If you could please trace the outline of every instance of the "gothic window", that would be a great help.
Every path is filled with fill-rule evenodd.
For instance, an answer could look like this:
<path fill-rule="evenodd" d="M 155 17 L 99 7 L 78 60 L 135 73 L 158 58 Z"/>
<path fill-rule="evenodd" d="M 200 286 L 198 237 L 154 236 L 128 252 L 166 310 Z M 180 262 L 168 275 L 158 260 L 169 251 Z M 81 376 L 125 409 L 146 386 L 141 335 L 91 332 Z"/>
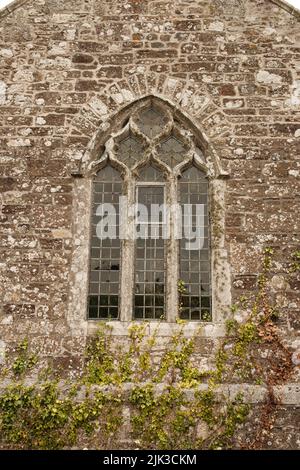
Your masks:
<path fill-rule="evenodd" d="M 118 319 L 122 321 L 139 320 L 158 320 L 175 321 L 178 316 L 186 320 L 211 321 L 211 290 L 209 216 L 207 167 L 204 156 L 190 130 L 176 120 L 168 107 L 151 98 L 134 111 L 122 128 L 107 141 L 104 153 L 96 164 L 93 179 L 93 197 L 91 221 L 88 319 Z M 178 281 L 185 286 L 178 294 Z"/>

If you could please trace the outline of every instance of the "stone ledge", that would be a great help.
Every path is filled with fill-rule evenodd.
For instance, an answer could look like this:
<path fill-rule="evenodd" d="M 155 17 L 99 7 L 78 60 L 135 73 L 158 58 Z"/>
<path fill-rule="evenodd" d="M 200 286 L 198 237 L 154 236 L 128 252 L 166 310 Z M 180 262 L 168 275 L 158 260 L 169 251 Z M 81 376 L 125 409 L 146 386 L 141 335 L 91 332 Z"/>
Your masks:
<path fill-rule="evenodd" d="M 216 388 L 215 392 L 217 401 L 222 402 L 224 397 L 232 399 L 239 393 L 243 393 L 245 403 L 254 404 L 261 404 L 266 401 L 268 394 L 268 390 L 265 386 L 245 384 L 225 384 Z M 286 385 L 274 386 L 273 390 L 275 398 L 275 405 L 279 405 L 300 406 L 300 384 L 291 383 Z M 188 399 L 193 399 L 195 391 L 204 391 L 208 389 L 208 384 L 202 384 L 192 389 L 184 389 L 184 393 Z M 105 386 L 107 387 L 95 386 L 91 386 L 91 392 L 102 391 L 120 391 L 120 387 Z M 123 383 L 123 389 L 126 395 L 136 386 L 145 386 L 146 383 L 135 384 L 131 383 Z M 155 385 L 155 393 L 160 394 L 166 385 L 162 383 Z M 84 399 L 86 391 L 84 386 L 76 399 Z"/>
<path fill-rule="evenodd" d="M 268 396 L 268 390 L 266 386 L 262 385 L 253 385 L 244 383 L 242 384 L 223 384 L 215 389 L 216 400 L 221 403 L 226 398 L 233 399 L 238 393 L 242 393 L 244 397 L 244 402 L 255 405 L 265 403 Z M 275 398 L 275 405 L 280 406 L 300 406 L 300 383 L 289 383 L 284 385 L 274 386 L 272 390 Z M 138 386 L 143 387 L 150 383 L 148 382 L 142 382 L 140 383 L 124 383 L 121 387 L 109 385 L 106 386 L 92 385 L 88 387 L 84 386 L 81 387 L 76 397 L 76 401 L 80 401 L 86 399 L 87 389 L 92 397 L 97 392 L 115 392 L 119 393 L 123 391 L 125 398 L 128 397 L 131 391 Z M 196 391 L 208 391 L 208 384 L 201 384 L 193 389 L 183 389 L 187 399 L 192 400 Z M 167 384 L 162 383 L 156 384 L 152 384 L 157 395 L 161 393 Z M 11 385 L 11 381 L 7 379 L 0 384 L 0 393 L 7 386 Z M 25 386 L 30 386 L 34 384 L 33 379 L 27 379 L 21 384 Z M 69 386 L 65 382 L 61 382 L 60 386 L 63 394 L 64 391 L 68 390 Z"/>
<path fill-rule="evenodd" d="M 182 327 L 183 336 L 188 337 L 192 337 L 196 334 L 196 337 L 212 338 L 225 337 L 225 327 L 224 323 L 213 323 L 187 322 L 183 325 L 172 323 L 151 321 L 148 323 L 146 322 L 145 334 L 150 335 L 156 333 L 158 337 L 169 337 L 171 336 Z M 128 327 L 135 325 L 143 325 L 143 322 L 127 322 L 115 321 L 107 322 L 99 320 L 89 320 L 87 323 L 87 328 L 88 334 L 93 334 L 98 330 L 99 326 L 105 324 L 112 329 L 111 335 L 115 336 L 128 336 Z"/>

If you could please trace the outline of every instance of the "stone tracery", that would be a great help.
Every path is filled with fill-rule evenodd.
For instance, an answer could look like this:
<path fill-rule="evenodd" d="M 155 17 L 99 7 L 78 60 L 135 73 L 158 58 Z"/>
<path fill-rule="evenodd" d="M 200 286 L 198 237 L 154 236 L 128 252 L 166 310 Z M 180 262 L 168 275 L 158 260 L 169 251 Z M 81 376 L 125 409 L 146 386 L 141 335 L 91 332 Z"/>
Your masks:
<path fill-rule="evenodd" d="M 131 287 L 135 292 L 133 304 L 129 301 L 128 307 L 136 318 L 161 318 L 170 319 L 169 311 L 178 311 L 178 299 L 173 291 L 181 274 L 187 283 L 186 293 L 181 293 L 182 310 L 180 316 L 192 320 L 211 320 L 209 249 L 208 243 L 209 231 L 207 215 L 208 207 L 208 182 L 206 178 L 208 173 L 204 156 L 191 132 L 176 119 L 168 107 L 154 97 L 150 97 L 146 102 L 141 103 L 121 125 L 121 129 L 112 135 L 106 143 L 104 153 L 94 167 L 95 181 L 101 180 L 102 169 L 110 165 L 118 169 L 126 182 L 122 194 L 131 197 L 131 203 L 137 203 L 146 200 L 155 203 L 182 204 L 204 204 L 206 213 L 203 229 L 206 242 L 204 250 L 200 257 L 200 250 L 191 254 L 187 253 L 181 240 L 179 244 L 177 225 L 184 227 L 186 223 L 182 212 L 179 221 L 178 215 L 169 213 L 167 223 L 167 239 L 159 241 L 151 240 L 147 242 L 140 240 L 127 247 L 127 258 L 125 254 L 126 248 L 120 249 L 118 266 L 123 258 L 123 267 L 127 272 L 120 291 L 120 298 L 130 297 Z M 101 318 L 101 311 L 105 313 L 104 318 L 108 316 L 111 309 L 116 319 L 116 285 L 113 297 L 101 295 L 103 288 L 106 292 L 109 287 L 105 283 L 100 288 L 101 282 L 98 286 L 93 284 L 92 289 L 98 291 L 99 298 L 92 297 L 93 319 L 97 302 L 100 308 L 95 318 Z M 194 181 L 188 181 L 182 186 L 177 180 L 188 175 L 188 168 L 195 168 Z M 124 306 L 120 304 L 119 319 L 125 318 Z M 132 230 L 130 217 L 126 218 L 126 230 Z M 129 280 L 133 272 L 135 277 L 134 285 L 129 286 Z M 187 198 L 183 198 L 182 193 L 183 186 L 188 189 Z M 119 280 L 121 287 L 125 275 L 121 272 Z M 96 279 L 99 273 L 95 274 L 92 269 L 91 277 Z M 170 265 L 165 276 L 165 262 Z M 99 304 L 100 299 L 105 300 L 104 306 Z M 103 185 L 108 182 L 103 175 Z M 206 272 L 201 275 L 204 264 Z M 186 260 L 179 262 L 181 256 Z M 182 230 L 179 237 L 184 237 Z"/>

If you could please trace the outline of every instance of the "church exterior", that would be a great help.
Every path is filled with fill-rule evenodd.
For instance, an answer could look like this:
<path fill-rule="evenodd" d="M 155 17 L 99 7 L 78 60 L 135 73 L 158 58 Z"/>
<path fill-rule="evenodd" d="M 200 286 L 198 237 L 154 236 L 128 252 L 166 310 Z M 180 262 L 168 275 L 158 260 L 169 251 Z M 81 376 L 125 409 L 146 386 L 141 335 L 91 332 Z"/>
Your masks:
<path fill-rule="evenodd" d="M 176 0 L 172 1 L 112 0 L 17 0 L 0 12 L 0 151 L 1 221 L 0 348 L 1 360 L 14 349 L 20 339 L 27 336 L 33 349 L 55 368 L 62 368 L 72 375 L 83 366 L 85 346 L 102 322 L 109 322 L 116 345 L 126 343 L 129 325 L 146 320 L 148 333 L 153 332 L 160 321 L 158 355 L 176 328 L 178 318 L 184 321 L 184 335 L 195 335 L 194 364 L 209 370 L 215 351 L 225 334 L 225 323 L 238 304 L 236 319 L 241 322 L 248 309 L 240 306 L 257 291 L 264 252 L 270 250 L 273 256 L 268 293 L 281 311 L 276 323 L 283 344 L 291 354 L 293 370 L 285 382 L 275 384 L 278 395 L 277 420 L 264 444 L 266 448 L 298 448 L 300 443 L 297 427 L 300 400 L 299 381 L 300 346 L 299 333 L 300 285 L 299 281 L 300 101 L 300 47 L 299 12 L 280 0 Z M 139 202 L 147 206 L 166 203 L 170 210 L 165 218 L 139 223 L 157 235 L 136 239 L 133 235 L 135 224 L 130 208 Z M 195 204 L 201 205 L 201 244 L 190 250 L 190 244 L 182 238 L 183 229 L 197 229 L 195 220 L 179 217 L 177 209 Z M 113 236 L 99 238 L 99 219 L 111 209 L 97 209 L 102 203 L 116 208 Z M 254 392 L 250 401 L 258 407 L 264 402 L 259 384 L 247 384 Z M 119 231 L 121 214 L 123 218 L 122 238 Z M 158 236 L 165 228 L 166 237 Z M 179 218 L 182 230 L 178 236 Z"/>

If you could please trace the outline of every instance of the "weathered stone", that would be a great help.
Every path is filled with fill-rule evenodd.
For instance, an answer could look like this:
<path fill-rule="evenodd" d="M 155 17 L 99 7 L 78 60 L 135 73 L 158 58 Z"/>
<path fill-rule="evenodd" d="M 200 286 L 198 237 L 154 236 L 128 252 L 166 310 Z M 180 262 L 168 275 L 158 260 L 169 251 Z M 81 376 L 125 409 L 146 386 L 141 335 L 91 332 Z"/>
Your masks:
<path fill-rule="evenodd" d="M 229 314 L 231 300 L 254 295 L 258 285 L 263 249 L 270 245 L 275 247 L 276 256 L 268 290 L 281 306 L 279 321 L 283 341 L 290 348 L 295 371 L 299 365 L 299 341 L 296 335 L 299 328 L 299 276 L 292 268 L 291 254 L 299 251 L 299 195 L 300 81 L 297 72 L 299 65 L 299 14 L 279 0 L 207 1 L 89 1 L 69 0 L 64 2 L 27 0 L 1 12 L 0 149 L 1 232 L 0 255 L 1 280 L 0 321 L 0 363 L 4 355 L 27 331 L 35 351 L 55 366 L 71 373 L 81 369 L 87 338 L 98 329 L 98 322 L 86 320 L 91 194 L 90 185 L 93 166 L 103 156 L 112 158 L 111 137 L 127 126 L 137 107 L 148 98 L 153 104 L 157 99 L 174 121 L 164 131 L 181 132 L 198 145 L 192 157 L 203 164 L 209 176 L 210 192 L 211 266 L 204 260 L 211 272 L 213 301 L 212 321 L 201 324 L 189 320 L 183 328 L 182 335 L 188 338 L 196 334 L 193 364 L 208 371 L 217 346 L 225 334 L 224 322 Z M 275 390 L 277 398 L 283 396 L 284 405 L 277 404 L 278 424 L 264 441 L 265 448 L 299 447 L 296 437 L 296 406 L 299 402 L 299 392 L 295 385 L 285 384 Z M 267 392 L 262 386 L 252 390 L 243 385 L 248 402 L 255 403 L 250 427 L 239 431 L 236 446 L 241 446 L 257 423 L 257 417 Z M 156 362 L 161 357 L 176 327 L 175 321 L 162 322 L 154 352 Z M 129 311 L 127 320 L 110 322 L 116 347 L 128 346 Z M 126 278 L 126 291 L 121 300 L 130 304 L 134 276 L 131 271 Z M 146 328 L 146 334 L 153 333 L 158 324 L 152 321 Z M 123 258 L 123 270 L 134 260 L 134 251 L 131 257 Z M 206 426 L 197 428 L 199 437 L 207 437 Z M 237 313 L 236 320 L 243 321 L 247 310 Z M 228 385 L 227 393 L 232 394 L 240 386 Z M 178 301 L 177 289 L 173 286 L 173 303 Z M 129 416 L 130 410 L 124 407 L 124 415 Z"/>
<path fill-rule="evenodd" d="M 94 60 L 93 56 L 89 55 L 90 54 L 76 53 L 72 58 L 73 63 L 78 64 L 89 64 L 93 62 Z"/>
<path fill-rule="evenodd" d="M 82 91 L 101 91 L 102 87 L 101 86 L 101 81 L 100 83 L 96 80 L 78 80 L 75 87 L 76 90 L 81 92 Z"/>

